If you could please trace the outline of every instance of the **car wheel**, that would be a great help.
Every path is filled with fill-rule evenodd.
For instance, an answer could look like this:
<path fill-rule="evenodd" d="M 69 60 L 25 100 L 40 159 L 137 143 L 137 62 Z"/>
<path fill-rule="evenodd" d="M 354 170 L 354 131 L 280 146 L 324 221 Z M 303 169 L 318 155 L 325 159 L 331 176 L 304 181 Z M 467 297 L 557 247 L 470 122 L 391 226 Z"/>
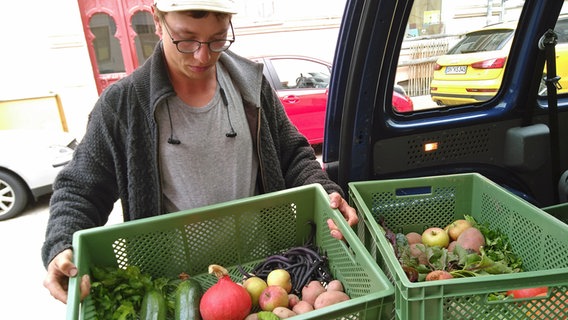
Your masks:
<path fill-rule="evenodd" d="M 28 194 L 26 186 L 20 179 L 8 173 L 0 171 L 0 221 L 12 218 L 19 214 L 26 207 L 28 200 Z"/>

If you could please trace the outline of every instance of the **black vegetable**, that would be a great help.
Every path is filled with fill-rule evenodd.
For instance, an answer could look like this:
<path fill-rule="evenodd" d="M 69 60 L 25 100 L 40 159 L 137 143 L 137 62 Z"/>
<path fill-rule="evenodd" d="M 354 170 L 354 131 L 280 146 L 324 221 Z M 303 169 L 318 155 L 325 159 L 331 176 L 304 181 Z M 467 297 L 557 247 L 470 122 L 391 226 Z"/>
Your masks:
<path fill-rule="evenodd" d="M 306 242 L 303 246 L 293 247 L 284 252 L 277 254 L 268 257 L 256 266 L 250 272 L 246 272 L 240 265 L 239 269 L 242 275 L 246 278 L 253 276 L 257 276 L 265 280 L 270 272 L 276 269 L 284 269 L 289 272 L 292 280 L 292 293 L 300 296 L 303 287 L 312 280 L 316 280 L 326 284 L 333 279 L 329 270 L 327 257 L 318 250 L 314 245 L 315 233 L 315 223 L 310 221 L 311 233 Z"/>

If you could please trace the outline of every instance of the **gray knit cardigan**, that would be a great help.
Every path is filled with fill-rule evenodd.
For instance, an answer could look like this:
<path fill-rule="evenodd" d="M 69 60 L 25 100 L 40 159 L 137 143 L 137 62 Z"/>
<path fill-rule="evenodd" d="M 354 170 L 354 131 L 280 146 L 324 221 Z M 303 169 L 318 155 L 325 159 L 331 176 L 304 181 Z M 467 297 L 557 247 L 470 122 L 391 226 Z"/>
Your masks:
<path fill-rule="evenodd" d="M 59 252 L 72 247 L 72 234 L 79 230 L 100 226 L 106 223 L 116 201 L 120 198 L 125 221 L 164 214 L 158 157 L 158 129 L 154 114 L 156 108 L 164 99 L 175 94 L 166 69 L 161 43 L 158 43 L 152 56 L 140 67 L 130 75 L 110 86 L 102 93 L 90 114 L 86 133 L 76 150 L 73 159 L 60 173 L 55 182 L 50 204 L 50 214 L 41 256 L 45 267 Z M 320 183 L 329 193 L 336 191 L 343 195 L 341 188 L 330 180 L 317 161 L 313 149 L 289 120 L 279 100 L 262 73 L 262 66 L 228 51 L 221 55 L 219 63 L 223 64 L 241 93 L 254 144 L 253 149 L 259 160 L 258 188 L 262 194 L 312 183 Z"/>

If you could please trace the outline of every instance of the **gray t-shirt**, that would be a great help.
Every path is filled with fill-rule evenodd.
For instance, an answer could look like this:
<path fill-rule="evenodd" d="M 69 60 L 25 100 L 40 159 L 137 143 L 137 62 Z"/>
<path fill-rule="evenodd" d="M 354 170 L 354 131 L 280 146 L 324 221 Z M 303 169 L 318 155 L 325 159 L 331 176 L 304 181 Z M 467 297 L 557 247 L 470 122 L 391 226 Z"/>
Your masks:
<path fill-rule="evenodd" d="M 206 106 L 200 107 L 188 106 L 176 96 L 168 98 L 168 102 L 158 106 L 156 113 L 159 129 L 159 156 L 165 207 L 168 212 L 174 212 L 251 196 L 255 194 L 256 180 L 258 164 L 253 152 L 252 140 L 239 93 L 224 69 L 218 62 L 217 71 L 219 84 L 213 98 Z M 171 117 L 174 138 L 179 140 L 180 144 L 171 144 L 167 142 L 172 135 L 170 128 L 170 117 L 168 113 L 168 104 Z M 219 86 L 223 87 L 229 105 L 226 107 L 221 96 Z M 225 134 L 231 131 L 230 122 L 237 136 L 228 138 Z"/>

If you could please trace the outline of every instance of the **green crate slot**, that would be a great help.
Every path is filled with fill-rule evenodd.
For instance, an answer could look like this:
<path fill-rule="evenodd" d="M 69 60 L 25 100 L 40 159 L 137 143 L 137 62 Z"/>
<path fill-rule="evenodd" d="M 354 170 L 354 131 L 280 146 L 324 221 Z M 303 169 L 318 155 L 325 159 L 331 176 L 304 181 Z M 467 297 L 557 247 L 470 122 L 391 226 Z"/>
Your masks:
<path fill-rule="evenodd" d="M 249 271 L 259 262 L 270 255 L 282 252 L 292 247 L 304 244 L 310 233 L 309 221 L 316 222 L 315 244 L 324 251 L 329 260 L 329 266 L 333 277 L 342 281 L 350 300 L 294 317 L 299 319 L 379 319 L 384 311 L 385 299 L 393 298 L 394 288 L 338 211 L 330 209 L 328 196 L 321 185 L 316 184 L 166 215 L 80 231 L 74 234 L 73 244 L 75 259 L 80 275 L 89 274 L 91 266 L 116 266 L 124 268 L 129 265 L 136 265 L 144 272 L 156 277 L 165 276 L 175 278 L 180 272 L 186 272 L 199 282 L 205 290 L 218 281 L 214 276 L 207 274 L 209 264 L 218 264 L 226 267 L 234 281 L 242 280 L 238 265 Z M 79 282 L 74 278 L 70 280 L 67 319 L 95 319 L 92 302 L 88 298 L 79 303 Z M 334 220 L 346 238 L 345 243 L 331 237 L 326 221 L 330 218 Z"/>
<path fill-rule="evenodd" d="M 356 233 L 364 245 L 395 287 L 394 311 L 387 319 L 521 319 L 533 316 L 537 319 L 546 319 L 537 313 L 547 309 L 550 319 L 568 318 L 568 226 L 551 215 L 519 198 L 479 174 L 472 173 L 418 178 L 355 182 L 349 183 L 350 203 L 357 209 L 360 219 Z M 395 232 L 405 233 L 415 231 L 420 233 L 430 226 L 445 226 L 466 214 L 473 216 L 478 222 L 490 224 L 491 228 L 500 230 L 508 236 L 514 252 L 522 258 L 525 272 L 520 273 L 413 283 L 408 280 L 378 222 L 379 216 L 384 215 L 388 228 Z M 549 296 L 539 301 L 537 311 L 532 310 L 531 301 L 489 301 L 488 296 L 492 293 L 538 286 L 546 286 L 550 288 Z"/>

